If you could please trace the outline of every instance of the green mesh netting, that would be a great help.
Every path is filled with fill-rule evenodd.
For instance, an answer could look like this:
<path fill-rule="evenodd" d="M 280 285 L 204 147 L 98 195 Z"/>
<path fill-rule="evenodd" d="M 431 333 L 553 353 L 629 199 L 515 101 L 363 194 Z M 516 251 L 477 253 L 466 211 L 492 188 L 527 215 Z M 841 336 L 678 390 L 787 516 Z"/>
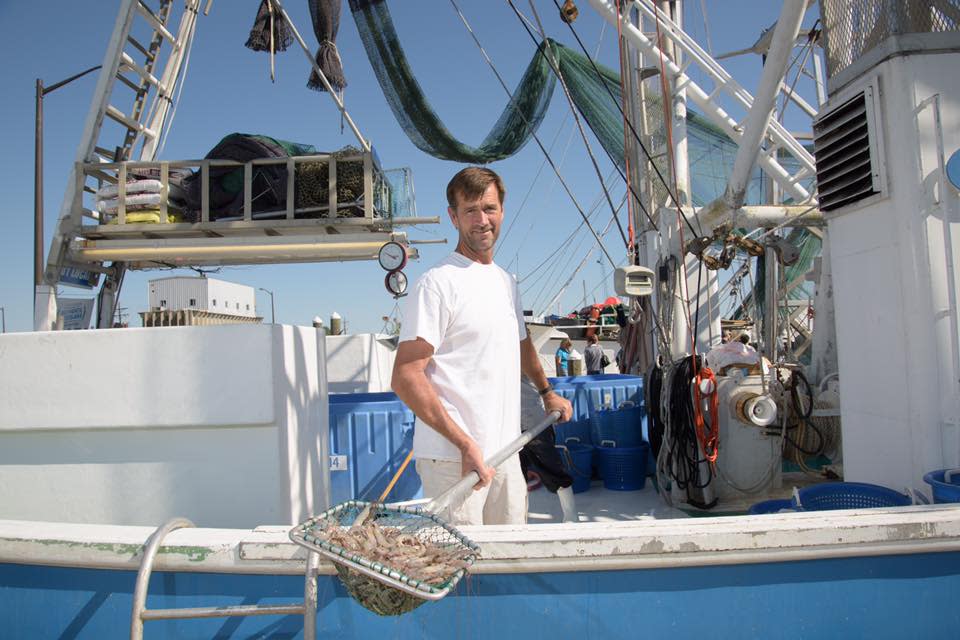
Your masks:
<path fill-rule="evenodd" d="M 402 49 L 386 3 L 381 0 L 350 0 L 350 8 L 369 59 L 389 105 L 399 123 L 413 143 L 423 151 L 438 158 L 463 162 L 487 163 L 510 156 L 522 148 L 544 117 L 556 79 L 543 56 L 535 55 L 514 93 L 514 103 L 507 106 L 490 132 L 479 147 L 472 147 L 456 139 L 447 129 L 431 106 L 414 76 Z"/>
<path fill-rule="evenodd" d="M 350 0 L 350 7 L 362 41 L 381 88 L 396 119 L 412 142 L 426 153 L 442 159 L 483 164 L 508 157 L 521 149 L 542 121 L 553 94 L 556 77 L 546 56 L 552 55 L 576 107 L 611 159 L 624 169 L 624 133 L 619 72 L 593 62 L 586 56 L 549 39 L 536 50 L 508 105 L 478 148 L 459 141 L 446 127 L 433 109 L 414 76 L 401 46 L 385 0 Z M 702 205 L 720 194 L 736 152 L 736 144 L 719 129 L 692 112 L 688 119 L 688 132 L 692 163 L 691 172 L 694 202 Z M 648 112 L 660 114 L 662 109 L 659 95 L 649 93 L 646 99 Z M 663 131 L 651 132 L 654 147 L 664 144 Z M 759 172 L 751 192 L 759 203 Z M 659 162 L 661 173 L 668 169 Z"/>
<path fill-rule="evenodd" d="M 385 0 L 350 0 L 350 7 L 366 52 L 390 107 L 403 130 L 417 147 L 434 157 L 462 162 L 487 163 L 508 157 L 521 149 L 542 121 L 553 95 L 556 79 L 546 55 L 552 54 L 577 107 L 606 151 L 621 165 L 623 156 L 623 124 L 619 109 L 620 91 L 619 73 L 598 65 L 600 77 L 587 57 L 551 40 L 536 50 L 508 105 L 478 148 L 463 143 L 451 134 L 431 106 L 414 76 L 399 41 Z"/>

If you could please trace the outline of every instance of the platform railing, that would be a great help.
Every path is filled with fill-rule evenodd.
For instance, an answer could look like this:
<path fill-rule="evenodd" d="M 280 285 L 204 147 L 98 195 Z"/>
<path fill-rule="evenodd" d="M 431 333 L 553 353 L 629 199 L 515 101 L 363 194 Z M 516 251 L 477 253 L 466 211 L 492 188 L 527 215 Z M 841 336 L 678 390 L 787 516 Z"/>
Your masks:
<path fill-rule="evenodd" d="M 78 163 L 76 175 L 78 183 L 72 211 L 73 223 L 77 231 L 92 221 L 96 226 L 128 224 L 127 188 L 131 173 L 138 171 L 151 171 L 161 184 L 158 224 L 172 224 L 170 200 L 170 172 L 174 169 L 191 169 L 199 172 L 200 188 L 200 207 L 191 223 L 203 225 L 226 221 L 289 220 L 306 217 L 346 217 L 361 218 L 369 223 L 391 218 L 390 184 L 370 153 L 359 152 L 355 155 L 319 154 L 274 158 L 259 158 L 244 162 L 216 159 L 140 162 Z M 210 187 L 212 170 L 232 167 L 243 171 L 243 204 L 241 209 L 219 215 L 211 221 Z M 286 167 L 285 192 L 274 196 L 286 206 L 265 211 L 254 211 L 256 200 L 264 194 L 254 192 L 258 167 L 282 166 Z M 327 170 L 327 201 L 323 204 L 298 207 L 298 200 L 304 200 L 304 194 L 298 191 L 298 168 L 305 164 L 316 165 L 318 172 L 324 165 Z M 92 178 L 99 188 L 105 184 L 117 185 L 117 212 L 108 218 L 93 207 L 84 206 L 84 188 Z M 344 174 L 349 169 L 355 184 L 357 171 L 362 170 L 362 186 L 352 199 L 340 199 Z M 97 190 L 86 188 L 87 193 Z"/>
<path fill-rule="evenodd" d="M 150 578 L 154 562 L 163 540 L 172 531 L 183 528 L 193 528 L 193 524 L 189 519 L 177 517 L 170 520 L 156 529 L 146 542 L 138 572 L 133 598 L 130 636 L 131 640 L 142 640 L 144 622 L 149 620 L 210 618 L 215 617 L 243 617 L 255 615 L 304 615 L 304 638 L 314 638 L 316 633 L 317 595 L 316 581 L 319 563 L 319 553 L 308 552 L 305 571 L 304 602 L 276 605 L 245 605 L 167 609 L 147 609 L 146 602 Z"/>

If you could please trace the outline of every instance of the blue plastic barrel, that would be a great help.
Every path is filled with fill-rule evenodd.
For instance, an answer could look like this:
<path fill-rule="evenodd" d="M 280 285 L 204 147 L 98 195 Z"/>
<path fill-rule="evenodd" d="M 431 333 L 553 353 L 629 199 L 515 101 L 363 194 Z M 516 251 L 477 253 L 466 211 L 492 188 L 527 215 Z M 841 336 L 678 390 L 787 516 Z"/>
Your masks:
<path fill-rule="evenodd" d="M 799 506 L 794 498 L 793 507 L 806 511 L 838 510 L 903 506 L 912 504 L 912 498 L 889 488 L 868 483 L 852 482 L 832 482 L 808 486 L 798 490 Z"/>
<path fill-rule="evenodd" d="M 393 392 L 369 393 L 330 394 L 329 402 L 330 455 L 345 461 L 345 469 L 330 471 L 331 500 L 335 504 L 351 499 L 366 500 L 377 500 L 412 448 L 414 415 Z M 387 500 L 398 501 L 422 497 L 422 489 L 419 477 L 412 463 L 404 471 Z"/>
<path fill-rule="evenodd" d="M 931 486 L 934 503 L 960 503 L 960 469 L 941 469 L 929 472 L 923 476 L 923 480 Z M 946 479 L 949 472 L 949 481 Z"/>
<path fill-rule="evenodd" d="M 558 443 L 566 443 L 568 439 L 574 438 L 581 444 L 592 445 L 591 432 L 591 423 L 587 418 L 582 420 L 572 420 L 568 422 L 559 423 L 554 426 L 555 432 L 555 441 Z"/>
<path fill-rule="evenodd" d="M 556 444 L 565 468 L 573 479 L 572 489 L 574 493 L 581 493 L 590 489 L 591 484 L 593 447 L 572 441 L 568 441 L 565 445 Z"/>
<path fill-rule="evenodd" d="M 645 486 L 647 462 L 649 454 L 649 444 L 645 442 L 633 447 L 606 446 L 608 442 L 603 442 L 597 449 L 599 457 L 600 474 L 605 488 L 610 490 L 625 491 L 642 490 Z"/>
<path fill-rule="evenodd" d="M 592 375 L 548 378 L 551 384 L 558 394 L 570 400 L 573 406 L 573 420 L 581 420 L 588 419 L 597 412 L 607 408 L 619 408 L 624 402 L 629 401 L 643 410 L 644 404 L 643 377 L 620 374 L 599 374 Z M 644 414 L 644 424 L 646 419 Z"/>
<path fill-rule="evenodd" d="M 591 441 L 597 445 L 605 440 L 611 440 L 616 442 L 618 447 L 637 447 L 644 441 L 643 428 L 643 411 L 641 407 L 630 407 L 617 410 L 602 410 L 594 413 L 591 419 Z"/>

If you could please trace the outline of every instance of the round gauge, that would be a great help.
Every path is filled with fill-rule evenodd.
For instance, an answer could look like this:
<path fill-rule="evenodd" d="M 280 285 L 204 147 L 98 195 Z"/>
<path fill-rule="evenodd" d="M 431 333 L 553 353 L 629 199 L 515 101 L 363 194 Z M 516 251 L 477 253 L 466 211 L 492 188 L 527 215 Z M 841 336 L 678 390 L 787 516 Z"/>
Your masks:
<path fill-rule="evenodd" d="M 405 247 L 397 242 L 392 241 L 384 244 L 379 250 L 378 259 L 382 268 L 388 271 L 395 271 L 403 268 L 407 261 L 407 253 Z"/>
<path fill-rule="evenodd" d="M 960 190 L 960 149 L 951 155 L 946 164 L 945 169 L 948 179 L 955 189 Z"/>
<path fill-rule="evenodd" d="M 405 295 L 408 282 L 407 276 L 401 271 L 397 270 L 398 271 L 392 271 L 386 275 L 385 282 L 385 286 L 390 293 L 396 297 L 399 297 Z"/>

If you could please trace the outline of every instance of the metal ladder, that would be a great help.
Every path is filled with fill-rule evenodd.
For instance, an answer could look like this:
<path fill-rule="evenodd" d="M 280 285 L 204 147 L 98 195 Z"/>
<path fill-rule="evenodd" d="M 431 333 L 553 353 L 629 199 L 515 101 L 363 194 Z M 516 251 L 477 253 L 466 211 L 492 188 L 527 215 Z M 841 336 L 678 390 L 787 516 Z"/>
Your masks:
<path fill-rule="evenodd" d="M 675 23 L 648 0 L 635 0 L 626 6 L 621 27 L 626 38 L 646 55 L 659 59 L 662 52 L 650 37 L 625 18 L 632 7 L 642 16 L 659 23 L 661 35 L 683 53 L 683 65 L 678 67 L 668 56 L 662 55 L 666 73 L 676 78 L 677 89 L 686 89 L 687 95 L 715 125 L 719 126 L 732 140 L 739 143 L 744 133 L 744 121 L 738 122 L 723 109 L 717 99 L 722 92 L 729 97 L 749 115 L 754 99 L 726 70 Z M 764 135 L 773 142 L 769 147 L 760 151 L 756 162 L 773 178 L 782 189 L 799 203 L 807 202 L 814 203 L 812 195 L 801 183 L 807 178 L 815 176 L 814 157 L 777 120 L 771 120 Z M 616 3 L 611 0 L 589 0 L 595 9 L 611 24 L 616 25 L 618 18 Z M 691 65 L 695 66 L 714 83 L 714 88 L 709 94 L 685 73 Z M 792 174 L 778 161 L 778 153 L 783 150 L 799 163 L 800 170 Z M 782 86 L 781 91 L 790 91 Z"/>
<path fill-rule="evenodd" d="M 163 539 L 171 532 L 177 529 L 195 527 L 189 519 L 177 517 L 170 520 L 156 529 L 147 540 L 138 572 L 133 598 L 130 634 L 131 640 L 142 640 L 144 622 L 151 620 L 188 619 L 219 617 L 241 617 L 257 615 L 304 615 L 304 638 L 316 638 L 317 588 L 316 579 L 318 574 L 319 556 L 316 552 L 308 552 L 305 573 L 304 602 L 281 605 L 244 605 L 171 609 L 146 609 L 147 590 L 155 559 Z"/>
<path fill-rule="evenodd" d="M 74 200 L 84 192 L 92 193 L 94 189 L 86 184 L 88 177 L 78 174 L 75 163 L 135 160 L 151 161 L 155 159 L 172 101 L 173 91 L 181 75 L 184 61 L 195 31 L 200 0 L 187 0 L 176 34 L 167 28 L 174 0 L 158 0 L 156 9 L 151 9 L 144 0 L 122 0 L 104 59 L 73 167 L 69 176 L 48 256 L 44 279 L 46 284 L 56 287 L 65 268 L 81 274 L 106 274 L 107 280 L 101 292 L 99 326 L 109 326 L 119 282 L 123 274 L 124 264 L 80 261 L 75 255 L 68 258 L 69 242 L 80 234 L 83 219 L 73 210 Z M 105 117 L 119 124 L 123 131 L 122 140 L 107 142 L 102 136 Z M 122 86 L 133 92 L 132 107 L 126 112 L 114 104 L 124 96 L 114 96 L 114 88 Z M 156 68 L 165 46 L 171 47 L 161 74 L 157 75 Z M 135 31 L 151 34 L 143 42 L 132 35 Z M 74 275 L 70 284 L 85 278 Z M 101 179 L 116 180 L 105 174 Z"/>

